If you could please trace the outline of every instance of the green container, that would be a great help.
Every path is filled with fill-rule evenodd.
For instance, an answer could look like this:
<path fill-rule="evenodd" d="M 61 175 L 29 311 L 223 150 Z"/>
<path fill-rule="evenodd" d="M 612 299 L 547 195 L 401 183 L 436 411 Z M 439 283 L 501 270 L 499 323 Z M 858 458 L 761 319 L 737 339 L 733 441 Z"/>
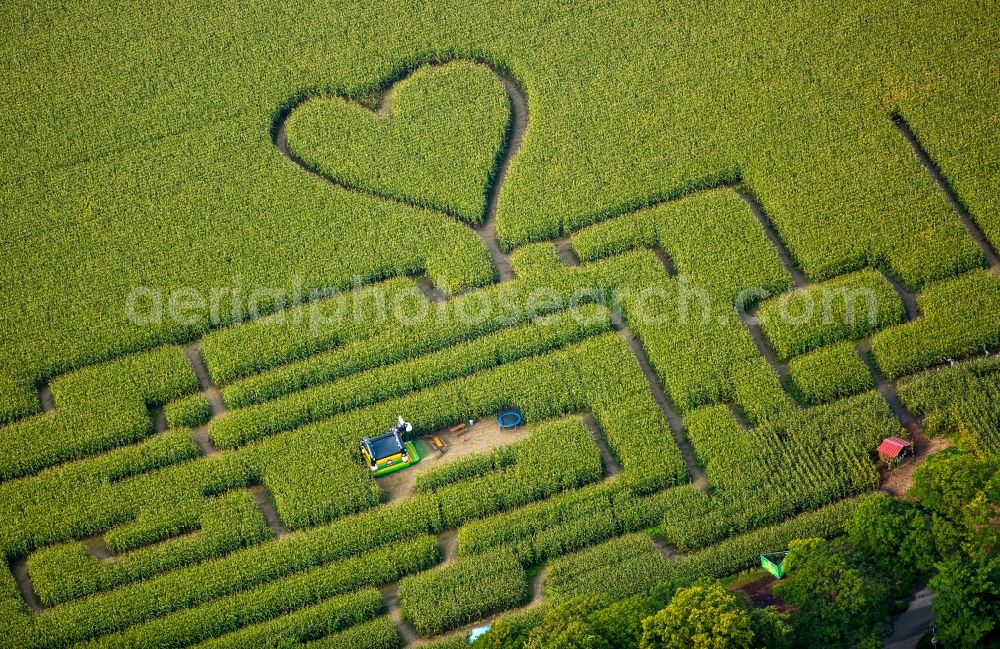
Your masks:
<path fill-rule="evenodd" d="M 787 552 L 783 553 L 777 553 L 769 555 L 760 555 L 760 563 L 761 567 L 777 579 L 781 579 L 786 574 L 785 563 Z M 776 563 L 772 558 L 776 560 L 780 558 L 780 562 Z"/>

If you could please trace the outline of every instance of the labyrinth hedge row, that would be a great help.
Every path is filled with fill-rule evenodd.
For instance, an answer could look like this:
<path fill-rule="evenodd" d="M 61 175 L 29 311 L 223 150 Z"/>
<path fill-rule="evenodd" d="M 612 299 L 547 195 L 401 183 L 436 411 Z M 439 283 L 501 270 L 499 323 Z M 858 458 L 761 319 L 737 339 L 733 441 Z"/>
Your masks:
<path fill-rule="evenodd" d="M 307 649 L 400 649 L 404 646 L 404 642 L 397 629 L 394 622 L 387 616 L 382 616 L 340 632 L 303 644 Z"/>
<path fill-rule="evenodd" d="M 508 551 L 499 550 L 473 557 L 461 558 L 443 567 L 404 578 L 399 584 L 400 610 L 403 619 L 411 623 L 421 635 L 430 636 L 442 633 L 499 612 L 525 604 L 531 598 L 527 576 L 519 561 Z"/>
<path fill-rule="evenodd" d="M 387 570 L 382 567 L 364 574 L 356 564 L 354 568 L 365 576 L 354 577 L 329 567 L 319 568 L 242 593 L 220 598 L 203 605 L 193 606 L 91 641 L 82 645 L 95 648 L 148 646 L 183 647 L 253 624 L 258 624 L 325 600 L 325 613 L 330 616 L 326 623 L 334 630 L 370 619 L 382 612 L 383 603 L 378 591 L 372 588 L 345 595 L 339 595 L 359 584 L 375 586 L 403 575 L 409 570 L 429 567 L 426 562 L 407 565 L 407 557 L 403 556 L 400 562 Z"/>
<path fill-rule="evenodd" d="M 681 549 L 694 549 L 757 526 L 776 522 L 784 518 L 873 488 L 878 482 L 878 475 L 868 456 L 870 449 L 886 436 L 903 434 L 898 422 L 876 392 L 869 392 L 852 398 L 803 410 L 792 409 L 752 430 L 743 430 L 726 406 L 706 407 L 692 413 L 685 419 L 687 434 L 699 462 L 704 465 L 716 497 L 710 511 L 678 521 L 668 515 L 661 530 L 671 543 Z"/>
<path fill-rule="evenodd" d="M 608 484 L 604 483 L 561 495 L 508 513 L 468 523 L 459 530 L 457 551 L 460 556 L 471 555 L 502 547 L 509 548 L 524 566 L 531 566 L 621 534 L 637 531 L 657 525 L 666 513 L 677 511 L 685 501 L 701 495 L 690 486 L 672 488 L 649 496 L 639 497 L 620 482 Z"/>
<path fill-rule="evenodd" d="M 540 316 L 595 301 L 595 289 L 610 287 L 609 278 L 627 278 L 635 264 L 634 258 L 612 259 L 588 268 L 562 268 L 557 272 L 488 287 L 435 304 L 430 303 L 418 292 L 416 304 L 392 308 L 395 301 L 394 294 L 406 295 L 417 291 L 413 284 L 385 283 L 386 288 L 361 289 L 354 298 L 366 303 L 385 302 L 387 314 L 382 319 L 384 330 L 344 342 L 341 346 L 224 386 L 221 392 L 228 406 L 237 408 L 263 402 L 312 386 L 329 382 L 352 373 L 406 360 L 533 320 Z M 239 326 L 218 333 L 232 331 L 235 338 L 231 345 L 237 354 L 243 337 Z M 309 337 L 309 327 L 304 323 L 300 336 Z"/>
<path fill-rule="evenodd" d="M 56 405 L 56 412 L 38 415 L 0 428 L 0 480 L 8 480 L 29 475 L 54 464 L 82 458 L 142 439 L 154 431 L 148 408 L 196 391 L 198 386 L 193 370 L 179 347 L 162 347 L 155 350 L 79 370 L 60 377 L 50 384 Z"/>
<path fill-rule="evenodd" d="M 744 399 L 752 398 L 740 373 L 759 356 L 751 337 L 739 317 L 737 306 L 746 310 L 762 298 L 791 286 L 791 280 L 750 209 L 733 190 L 719 189 L 636 212 L 586 228 L 572 236 L 574 249 L 585 260 L 638 247 L 662 247 L 670 264 L 666 267 L 649 251 L 626 254 L 633 268 L 629 277 L 608 277 L 605 281 L 613 284 L 630 327 L 640 338 L 654 368 L 676 408 L 684 412 L 702 405 L 734 399 L 738 391 Z"/>
<path fill-rule="evenodd" d="M 417 475 L 414 488 L 417 493 L 432 493 L 444 487 L 503 469 L 517 462 L 517 445 L 505 445 L 492 449 L 489 453 L 473 455 L 455 459 L 439 466 L 435 466 Z"/>
<path fill-rule="evenodd" d="M 362 372 L 326 385 L 314 387 L 268 403 L 232 411 L 212 422 L 210 429 L 212 438 L 220 447 L 230 448 L 348 410 L 376 403 L 501 364 L 544 353 L 581 339 L 610 329 L 609 312 L 599 307 L 585 307 L 578 310 L 567 312 L 530 324 L 505 330 L 414 359 Z"/>
<path fill-rule="evenodd" d="M 206 424 L 211 417 L 211 410 L 205 395 L 199 393 L 168 403 L 164 408 L 168 428 L 194 428 Z"/>
<path fill-rule="evenodd" d="M 666 559 L 653 544 L 648 535 L 640 533 L 622 536 L 597 546 L 555 560 L 550 566 L 544 592 L 550 597 L 567 597 L 584 594 L 601 594 L 617 600 L 669 585 L 689 583 L 703 577 L 724 577 L 755 565 L 762 551 L 784 548 L 790 540 L 815 536 L 828 537 L 842 533 L 856 505 L 856 499 L 847 499 L 795 517 L 784 522 L 743 534 L 674 560 Z"/>
<path fill-rule="evenodd" d="M 207 367 L 214 382 L 224 384 L 320 353 L 337 346 L 366 339 L 383 332 L 390 325 L 394 307 L 399 309 L 398 317 L 405 318 L 407 302 L 426 302 L 416 283 L 410 278 L 396 278 L 337 294 L 305 304 L 295 305 L 258 320 L 237 324 L 210 332 L 202 337 L 199 344 Z"/>
<path fill-rule="evenodd" d="M 987 270 L 979 270 L 931 285 L 917 297 L 924 316 L 916 321 L 881 332 L 872 338 L 872 352 L 879 367 L 888 378 L 893 379 L 945 362 L 950 359 L 983 352 L 987 348 L 995 350 L 1000 344 L 1000 279 Z"/>
<path fill-rule="evenodd" d="M 782 386 L 779 376 L 764 358 L 757 358 L 732 366 L 730 378 L 733 386 L 733 399 L 751 425 L 757 425 L 781 414 L 795 405 L 792 399 Z"/>
<path fill-rule="evenodd" d="M 133 519 L 145 510 L 159 511 L 165 502 L 174 507 L 203 500 L 205 494 L 215 494 L 264 481 L 270 486 L 284 523 L 292 527 L 326 521 L 344 504 L 377 503 L 378 491 L 349 454 L 356 440 L 354 431 L 379 429 L 401 412 L 412 413 L 422 430 L 435 431 L 459 421 L 490 415 L 506 404 L 519 404 L 529 423 L 589 408 L 587 395 L 611 445 L 624 465 L 642 462 L 651 443 L 660 444 L 662 461 L 656 472 L 635 476 L 650 488 L 676 482 L 685 475 L 684 465 L 636 363 L 628 358 L 628 348 L 617 335 L 605 335 L 545 356 L 520 361 L 375 406 L 355 411 L 248 446 L 238 451 L 149 471 L 166 463 L 197 455 L 197 448 L 186 432 L 170 432 L 133 447 L 120 449 L 101 457 L 56 468 L 29 479 L 0 484 L 0 511 L 17 512 L 18 527 L 3 526 L 0 540 L 8 552 L 26 553 L 39 546 L 95 534 Z M 349 489 L 340 494 L 331 481 L 329 490 L 311 488 L 318 476 L 307 467 L 319 460 L 338 470 L 319 472 Z M 639 427 L 626 418 L 614 418 L 623 403 L 639 404 Z M 620 373 L 612 383 L 601 378 L 613 365 Z M 77 498 L 80 488 L 90 494 L 85 504 Z M 52 507 L 60 510 L 60 518 L 51 517 Z M 624 453 L 636 451 L 634 461 Z M 329 450 L 317 455 L 316 448 Z"/>
<path fill-rule="evenodd" d="M 13 624 L 9 630 L 24 647 L 52 647 L 117 632 L 98 641 L 109 646 L 134 646 L 138 642 L 160 638 L 183 644 L 235 629 L 237 625 L 262 621 L 352 590 L 389 583 L 409 573 L 429 568 L 440 559 L 439 549 L 433 537 L 421 536 L 400 544 L 387 546 L 337 562 L 321 565 L 319 556 L 288 555 L 267 544 L 176 571 L 151 579 L 50 609 L 44 616 L 30 617 L 28 625 Z"/>
<path fill-rule="evenodd" d="M 843 342 L 805 354 L 794 359 L 789 363 L 789 372 L 791 380 L 802 401 L 809 404 L 817 404 L 856 394 L 875 387 L 869 369 L 861 359 L 852 343 Z"/>
<path fill-rule="evenodd" d="M 75 542 L 43 548 L 29 557 L 28 566 L 34 588 L 42 604 L 47 607 L 151 577 L 159 573 L 227 553 L 238 548 L 254 545 L 272 536 L 257 505 L 248 492 L 237 491 L 225 494 L 217 500 L 209 502 L 200 515 L 200 531 L 104 560 L 91 556 L 83 545 Z"/>
<path fill-rule="evenodd" d="M 762 330 L 781 361 L 840 341 L 857 341 L 887 327 L 903 322 L 906 314 L 903 302 L 887 279 L 878 271 L 864 270 L 836 278 L 767 300 L 760 306 L 757 315 Z"/>
<path fill-rule="evenodd" d="M 267 621 L 249 625 L 232 632 L 195 644 L 200 649 L 241 649 L 245 647 L 258 647 L 301 643 L 335 634 L 347 628 L 355 629 L 371 620 L 377 620 L 384 607 L 380 594 L 377 589 L 366 589 L 344 596 L 337 596 L 315 604 L 303 607 L 285 615 Z"/>

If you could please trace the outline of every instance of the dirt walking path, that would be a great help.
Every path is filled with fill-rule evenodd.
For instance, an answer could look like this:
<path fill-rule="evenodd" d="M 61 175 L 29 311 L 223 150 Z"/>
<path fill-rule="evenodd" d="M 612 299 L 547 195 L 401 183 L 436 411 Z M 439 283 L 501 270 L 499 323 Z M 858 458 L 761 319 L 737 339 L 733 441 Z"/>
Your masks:
<path fill-rule="evenodd" d="M 912 433 L 919 428 L 918 418 L 911 414 L 898 397 L 895 383 L 884 378 L 872 357 L 870 339 L 865 339 L 857 343 L 857 353 L 869 369 L 874 385 L 903 427 Z M 809 287 L 809 281 L 795 263 L 792 256 L 750 189 L 741 185 L 735 189 L 757 218 L 768 239 L 780 257 L 796 288 Z M 758 351 L 775 371 L 785 391 L 800 408 L 804 406 L 797 397 L 790 378 L 788 364 L 779 360 L 759 325 L 755 310 L 740 313 L 741 319 L 747 328 Z M 908 321 L 920 318 L 916 295 L 905 288 L 888 272 L 881 272 L 890 283 L 905 306 Z"/>
<path fill-rule="evenodd" d="M 758 221 L 766 237 L 777 252 L 786 271 L 791 276 L 794 287 L 799 288 L 807 286 L 809 282 L 799 266 L 794 260 L 789 250 L 780 237 L 772 222 L 763 209 L 761 204 L 750 188 L 744 185 L 738 185 L 733 189 L 737 194 L 748 206 Z"/>
<path fill-rule="evenodd" d="M 544 590 L 544 583 L 548 572 L 548 568 L 542 568 L 533 578 L 531 582 L 531 600 L 528 606 L 534 606 L 540 604 L 545 601 Z"/>
<path fill-rule="evenodd" d="M 433 303 L 442 303 L 447 301 L 447 296 L 439 289 L 438 289 L 428 277 L 424 276 L 417 281 L 417 287 L 427 300 Z"/>
<path fill-rule="evenodd" d="M 592 437 L 600 452 L 604 469 L 604 474 L 609 477 L 621 473 L 622 467 L 620 463 L 610 450 L 603 430 L 591 412 L 584 416 L 584 424 L 590 432 Z"/>
<path fill-rule="evenodd" d="M 554 242 L 558 256 L 563 263 L 569 267 L 581 266 L 581 260 L 572 246 L 570 238 L 563 238 Z"/>
<path fill-rule="evenodd" d="M 17 586 L 24 601 L 31 610 L 35 612 L 40 612 L 44 610 L 37 595 L 34 590 L 27 569 L 26 559 L 17 559 L 9 562 L 9 568 L 14 577 Z"/>
<path fill-rule="evenodd" d="M 85 547 L 88 553 L 93 557 L 97 559 L 104 560 L 111 558 L 113 554 L 106 543 L 103 535 L 96 535 L 83 539 L 81 542 Z"/>
<path fill-rule="evenodd" d="M 655 534 L 650 536 L 653 544 L 660 553 L 660 554 L 669 559 L 675 559 L 680 556 L 675 547 L 669 544 L 664 540 Z"/>
<path fill-rule="evenodd" d="M 209 405 L 211 418 L 215 418 L 224 414 L 227 410 L 218 388 L 213 385 L 198 342 L 185 346 L 184 351 L 196 375 L 200 389 Z M 208 424 L 193 428 L 191 434 L 193 439 L 204 456 L 218 456 L 221 452 L 210 437 Z"/>
<path fill-rule="evenodd" d="M 750 334 L 757 351 L 768 363 L 776 373 L 785 392 L 798 407 L 803 407 L 792 387 L 788 364 L 778 360 L 777 356 L 763 332 L 756 314 L 756 309 L 739 313 L 740 318 Z"/>
<path fill-rule="evenodd" d="M 198 380 L 200 389 L 204 394 L 209 405 L 212 417 L 224 414 L 227 410 L 218 388 L 212 384 L 199 344 L 195 342 L 185 347 L 184 351 L 192 366 Z"/>
<path fill-rule="evenodd" d="M 666 419 L 677 444 L 681 452 L 693 483 L 704 491 L 708 489 L 707 478 L 694 459 L 693 450 L 684 433 L 683 419 L 674 410 L 659 383 L 659 379 L 653 370 L 644 348 L 636 337 L 626 325 L 620 313 L 612 311 L 612 319 L 614 328 L 630 347 L 650 388 L 651 393 Z M 591 414 L 585 421 L 601 451 L 606 471 L 609 475 L 615 475 L 622 470 L 621 465 L 610 451 L 603 432 Z M 568 239 L 562 239 L 555 242 L 557 253 L 562 261 L 568 266 L 579 266 L 581 262 Z M 675 275 L 675 270 L 669 257 L 660 246 L 652 249 L 668 276 Z"/>
<path fill-rule="evenodd" d="M 288 533 L 288 529 L 283 524 L 271 500 L 269 491 L 265 485 L 256 485 L 250 488 L 250 492 L 253 498 L 261 510 L 268 525 L 275 537 L 279 537 Z"/>
<path fill-rule="evenodd" d="M 683 419 L 673 409 L 659 383 L 659 379 L 653 370 L 645 351 L 641 344 L 631 331 L 626 327 L 623 319 L 619 313 L 613 311 L 612 318 L 615 329 L 626 342 L 632 351 L 649 386 L 650 391 L 654 399 L 667 421 L 676 443 L 683 457 L 693 484 L 703 490 L 708 490 L 709 486 L 707 477 L 701 469 L 695 459 L 693 450 L 684 433 Z"/>
<path fill-rule="evenodd" d="M 483 224 L 477 231 L 487 248 L 494 263 L 501 282 L 512 280 L 514 276 L 509 257 L 500 247 L 496 232 L 496 215 L 500 193 L 507 176 L 511 162 L 520 149 L 527 126 L 528 116 L 527 98 L 521 88 L 513 78 L 493 67 L 494 72 L 499 77 L 507 94 L 511 110 L 509 127 L 502 154 L 493 177 L 494 181 L 489 191 L 485 219 Z"/>
<path fill-rule="evenodd" d="M 918 319 L 922 315 L 920 311 L 916 294 L 907 289 L 890 273 L 882 269 L 882 274 L 891 285 L 904 304 L 906 312 L 906 321 L 912 321 Z"/>
<path fill-rule="evenodd" d="M 896 382 L 885 380 L 873 358 L 870 339 L 865 339 L 858 343 L 856 349 L 858 354 L 867 366 L 873 381 L 881 397 L 885 400 L 903 428 L 913 435 L 919 428 L 918 418 L 909 411 L 898 397 Z"/>
<path fill-rule="evenodd" d="M 437 544 L 441 550 L 442 558 L 442 566 L 451 564 L 456 558 L 458 543 L 458 529 L 452 529 L 445 531 L 438 535 L 437 540 Z"/>
<path fill-rule="evenodd" d="M 420 643 L 420 637 L 413 626 L 404 620 L 402 618 L 400 610 L 400 598 L 397 584 L 391 584 L 380 589 L 381 596 L 389 617 L 395 625 L 406 646 L 414 646 Z"/>
<path fill-rule="evenodd" d="M 55 411 L 56 407 L 50 385 L 46 384 L 39 389 L 39 399 L 43 413 L 47 413 Z"/>

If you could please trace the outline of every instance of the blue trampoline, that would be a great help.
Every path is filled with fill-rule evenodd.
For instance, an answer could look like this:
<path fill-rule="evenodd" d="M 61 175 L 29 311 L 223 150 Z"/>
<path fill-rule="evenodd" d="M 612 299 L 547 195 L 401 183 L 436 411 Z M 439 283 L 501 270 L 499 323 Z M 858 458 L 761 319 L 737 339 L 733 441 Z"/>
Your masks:
<path fill-rule="evenodd" d="M 506 411 L 501 413 L 500 413 L 497 419 L 499 428 L 505 430 L 507 430 L 515 428 L 522 423 L 522 417 L 520 413 L 516 411 Z"/>

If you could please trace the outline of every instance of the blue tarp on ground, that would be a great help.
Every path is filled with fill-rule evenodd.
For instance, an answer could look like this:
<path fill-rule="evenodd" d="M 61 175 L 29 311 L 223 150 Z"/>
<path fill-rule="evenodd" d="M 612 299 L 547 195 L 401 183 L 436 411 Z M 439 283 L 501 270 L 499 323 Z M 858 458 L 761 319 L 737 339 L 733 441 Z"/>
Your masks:
<path fill-rule="evenodd" d="M 470 633 L 469 638 L 469 643 L 473 642 L 480 637 L 490 631 L 491 627 L 488 626 L 474 628 Z"/>

